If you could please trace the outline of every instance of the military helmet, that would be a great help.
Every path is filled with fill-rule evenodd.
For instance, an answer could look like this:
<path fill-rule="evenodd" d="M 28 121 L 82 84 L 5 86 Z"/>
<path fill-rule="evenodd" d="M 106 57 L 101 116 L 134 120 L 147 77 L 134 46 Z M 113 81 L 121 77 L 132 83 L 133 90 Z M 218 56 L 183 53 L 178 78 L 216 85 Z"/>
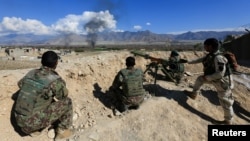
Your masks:
<path fill-rule="evenodd" d="M 179 56 L 179 55 L 178 51 L 174 50 L 172 52 L 171 50 L 171 55 L 169 56 Z"/>

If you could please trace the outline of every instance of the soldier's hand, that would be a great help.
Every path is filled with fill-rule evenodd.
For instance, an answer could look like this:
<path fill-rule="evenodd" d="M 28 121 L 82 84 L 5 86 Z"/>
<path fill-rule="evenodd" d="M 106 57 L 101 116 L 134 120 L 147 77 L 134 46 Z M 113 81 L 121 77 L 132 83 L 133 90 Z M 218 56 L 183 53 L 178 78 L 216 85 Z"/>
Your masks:
<path fill-rule="evenodd" d="M 180 59 L 179 63 L 188 63 L 188 60 L 184 59 Z"/>

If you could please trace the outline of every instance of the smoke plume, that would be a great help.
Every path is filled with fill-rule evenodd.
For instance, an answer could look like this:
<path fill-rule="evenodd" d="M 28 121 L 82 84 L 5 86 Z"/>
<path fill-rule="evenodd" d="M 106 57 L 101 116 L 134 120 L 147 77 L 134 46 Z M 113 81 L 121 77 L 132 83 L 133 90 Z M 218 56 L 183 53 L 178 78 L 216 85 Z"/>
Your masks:
<path fill-rule="evenodd" d="M 109 19 L 109 20 L 103 18 L 103 16 L 101 16 L 103 12 L 100 12 L 99 16 L 97 16 L 93 18 L 88 22 L 84 25 L 84 29 L 87 33 L 87 41 L 88 43 L 91 47 L 95 47 L 98 36 L 98 32 L 102 32 L 106 30 L 106 31 L 111 29 L 110 27 L 114 28 L 116 24 L 116 20 L 113 18 L 118 19 L 119 12 L 121 9 L 121 4 L 120 0 L 100 0 L 102 1 L 98 1 L 98 2 L 95 9 L 103 11 L 105 11 L 103 15 L 105 15 L 110 18 Z M 112 17 L 109 16 L 111 13 Z M 109 21 L 113 21 L 112 23 Z M 111 26 L 112 25 L 114 26 Z"/>
<path fill-rule="evenodd" d="M 87 36 L 87 40 L 88 44 L 92 47 L 96 47 L 95 46 L 97 39 L 97 33 L 98 31 L 102 31 L 106 29 L 109 26 L 107 26 L 108 24 L 104 21 L 100 19 L 94 18 L 84 25 L 84 28 L 87 33 L 88 33 Z"/>

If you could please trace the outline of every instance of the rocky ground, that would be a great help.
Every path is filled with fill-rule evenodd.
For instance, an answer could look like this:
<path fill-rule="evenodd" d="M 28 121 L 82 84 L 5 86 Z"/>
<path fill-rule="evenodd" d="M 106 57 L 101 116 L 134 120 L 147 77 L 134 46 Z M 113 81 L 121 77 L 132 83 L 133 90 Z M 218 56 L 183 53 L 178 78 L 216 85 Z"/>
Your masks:
<path fill-rule="evenodd" d="M 125 58 L 133 54 L 128 51 L 112 51 L 106 52 L 101 52 L 74 54 L 63 56 L 61 61 L 56 69 L 66 82 L 69 90 L 69 96 L 72 98 L 74 106 L 74 122 L 73 127 L 76 131 L 74 136 L 69 140 L 76 141 L 170 141 L 207 141 L 207 131 L 208 125 L 212 125 L 211 121 L 216 120 L 223 120 L 223 111 L 219 104 L 214 87 L 210 85 L 203 85 L 201 93 L 196 100 L 189 99 L 183 92 L 184 89 L 190 89 L 189 86 L 193 84 L 196 78 L 202 71 L 202 64 L 197 64 L 193 65 L 185 64 L 186 71 L 191 72 L 191 76 L 186 75 L 182 84 L 178 86 L 171 82 L 164 80 L 157 80 L 156 85 L 152 84 L 154 79 L 150 75 L 146 74 L 146 79 L 145 86 L 153 97 L 146 100 L 138 110 L 132 110 L 124 115 L 115 116 L 110 108 L 108 93 L 108 89 L 112 83 L 114 76 L 120 69 L 125 67 Z M 52 140 L 47 135 L 47 130 L 43 131 L 42 135 L 37 137 L 23 136 L 17 129 L 11 114 L 12 108 L 14 101 L 12 98 L 14 93 L 18 90 L 17 81 L 23 77 L 27 72 L 33 68 L 40 67 L 40 60 L 32 61 L 4 60 L 0 62 L 1 66 L 0 75 L 0 133 L 2 141 L 31 141 L 35 140 L 40 141 L 47 141 Z M 249 88 L 241 83 L 235 82 L 235 88 L 233 91 L 235 99 L 234 109 L 235 113 L 234 124 L 241 125 L 250 125 L 250 99 Z M 203 52 L 181 52 L 182 58 L 192 59 L 203 55 Z M 145 70 L 147 65 L 151 61 L 140 57 L 136 57 L 136 66 Z M 164 58 L 168 58 L 170 52 L 165 51 L 148 52 L 151 56 Z M 250 73 L 249 67 L 240 66 L 240 72 Z"/>

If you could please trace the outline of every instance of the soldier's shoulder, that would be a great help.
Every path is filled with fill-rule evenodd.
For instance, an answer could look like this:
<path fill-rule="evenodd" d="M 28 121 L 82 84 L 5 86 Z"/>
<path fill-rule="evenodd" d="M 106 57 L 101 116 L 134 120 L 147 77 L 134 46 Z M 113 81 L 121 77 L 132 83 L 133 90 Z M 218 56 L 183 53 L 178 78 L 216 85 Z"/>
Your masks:
<path fill-rule="evenodd" d="M 219 62 L 226 62 L 227 61 L 226 57 L 222 54 L 219 54 L 215 56 L 216 60 Z"/>
<path fill-rule="evenodd" d="M 59 78 L 55 80 L 50 84 L 53 86 L 59 86 L 66 85 L 66 82 L 61 78 Z"/>
<path fill-rule="evenodd" d="M 135 68 L 135 71 L 139 72 L 143 72 L 144 71 L 140 68 Z"/>

